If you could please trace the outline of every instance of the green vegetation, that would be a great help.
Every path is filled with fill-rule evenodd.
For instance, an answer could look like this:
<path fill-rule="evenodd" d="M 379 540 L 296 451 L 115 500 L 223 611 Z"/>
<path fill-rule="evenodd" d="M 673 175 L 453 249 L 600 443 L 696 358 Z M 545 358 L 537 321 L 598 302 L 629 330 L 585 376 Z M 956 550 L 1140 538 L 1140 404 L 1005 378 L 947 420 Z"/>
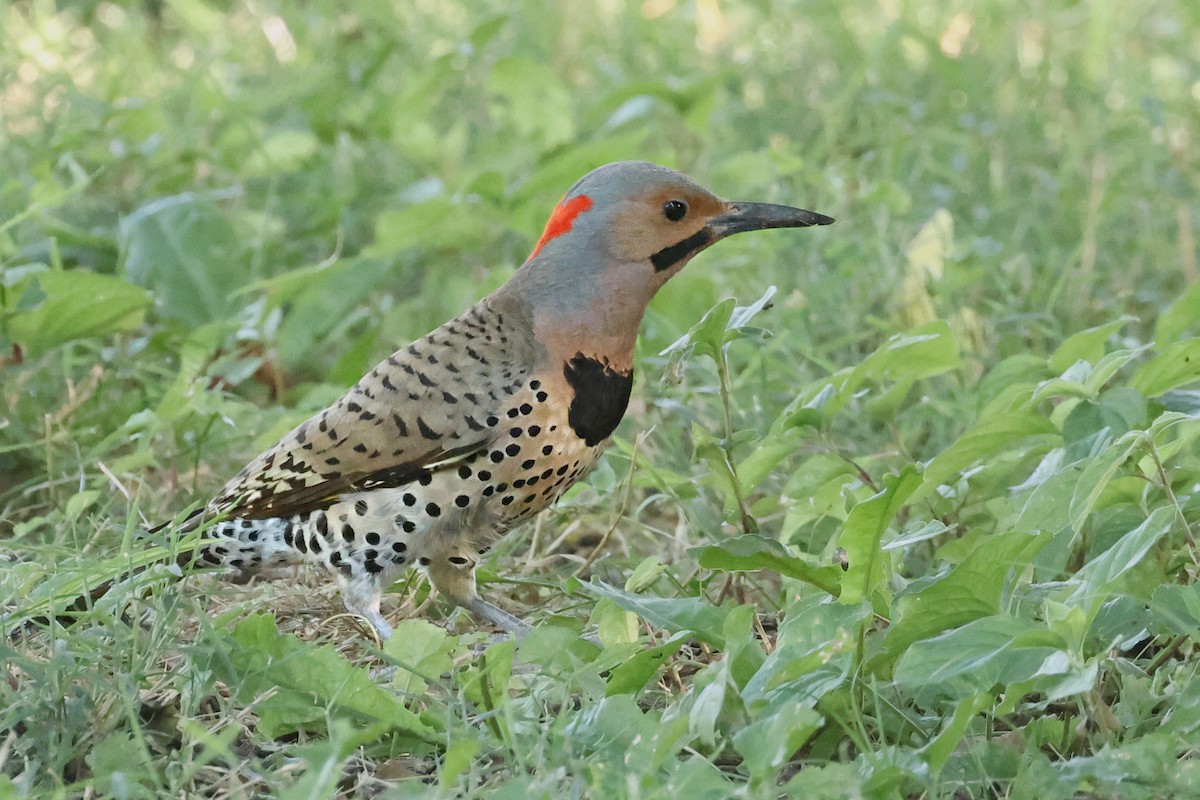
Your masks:
<path fill-rule="evenodd" d="M 0 5 L 0 599 L 0 797 L 175 796 L 605 798 L 1189 798 L 1198 796 L 1200 572 L 1200 254 L 1200 5 L 1188 0 L 779 2 L 501 3 L 484 0 L 62 2 L 31 0 Z M 138 533 L 191 509 L 277 436 L 329 401 L 385 354 L 464 308 L 519 267 L 558 196 L 590 167 L 628 157 L 678 166 L 726 197 L 792 203 L 836 216 L 832 228 L 740 236 L 701 256 L 658 297 L 643 330 L 633 405 L 601 467 L 557 507 L 501 544 L 482 575 L 489 596 L 537 626 L 524 642 L 494 641 L 415 578 L 395 586 L 384 607 L 398 633 L 380 652 L 317 574 L 239 587 L 207 575 L 180 582 L 162 565 L 122 582 L 70 627 L 19 624 L 154 556 Z M 603 651 L 577 636 L 598 625 Z"/>

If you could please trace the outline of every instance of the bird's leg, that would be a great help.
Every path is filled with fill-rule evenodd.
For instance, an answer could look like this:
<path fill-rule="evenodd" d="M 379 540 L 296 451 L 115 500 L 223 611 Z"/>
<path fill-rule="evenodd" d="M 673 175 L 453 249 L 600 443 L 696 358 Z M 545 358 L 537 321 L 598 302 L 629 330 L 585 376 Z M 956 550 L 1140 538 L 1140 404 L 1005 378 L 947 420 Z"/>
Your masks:
<path fill-rule="evenodd" d="M 392 628 L 380 612 L 382 589 L 380 582 L 369 576 L 359 576 L 352 578 L 338 577 L 345 607 L 352 613 L 361 617 L 371 624 L 382 641 L 386 641 L 392 634 Z"/>
<path fill-rule="evenodd" d="M 457 559 L 465 563 L 435 560 L 426 568 L 430 582 L 439 593 L 447 596 L 460 606 L 503 629 L 515 638 L 521 638 L 531 630 L 530 626 L 515 616 L 480 597 L 477 590 L 475 576 L 475 564 L 461 557 Z"/>

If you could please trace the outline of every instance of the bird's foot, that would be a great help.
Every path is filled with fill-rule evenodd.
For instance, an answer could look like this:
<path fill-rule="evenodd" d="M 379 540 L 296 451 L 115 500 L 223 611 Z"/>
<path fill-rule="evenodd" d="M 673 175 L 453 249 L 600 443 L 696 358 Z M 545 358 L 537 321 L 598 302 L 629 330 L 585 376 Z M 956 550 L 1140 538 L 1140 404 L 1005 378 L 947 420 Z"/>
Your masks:
<path fill-rule="evenodd" d="M 385 619 L 377 610 L 373 612 L 362 613 L 358 614 L 369 623 L 375 631 L 381 643 L 386 641 L 391 637 L 393 630 L 389 623 Z"/>
<path fill-rule="evenodd" d="M 491 603 L 477 596 L 467 601 L 464 606 L 474 614 L 502 628 L 515 639 L 521 639 L 531 630 L 531 626 L 508 612 Z"/>

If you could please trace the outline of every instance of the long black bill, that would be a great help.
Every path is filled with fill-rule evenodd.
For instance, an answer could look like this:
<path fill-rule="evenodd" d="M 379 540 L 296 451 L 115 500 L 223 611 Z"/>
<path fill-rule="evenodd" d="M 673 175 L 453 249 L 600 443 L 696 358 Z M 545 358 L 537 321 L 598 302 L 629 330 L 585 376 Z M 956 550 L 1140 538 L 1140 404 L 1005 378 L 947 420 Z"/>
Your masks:
<path fill-rule="evenodd" d="M 656 270 L 662 271 L 695 254 L 727 236 L 743 232 L 775 228 L 791 228 L 830 225 L 835 219 L 819 213 L 776 204 L 745 202 L 730 203 L 728 212 L 709 220 L 706 226 L 687 238 L 652 255 L 651 260 Z"/>
<path fill-rule="evenodd" d="M 748 202 L 736 202 L 730 204 L 729 212 L 710 220 L 707 227 L 711 228 L 714 235 L 714 241 L 733 234 L 764 229 L 821 226 L 833 223 L 834 219 L 823 214 L 782 205 Z"/>

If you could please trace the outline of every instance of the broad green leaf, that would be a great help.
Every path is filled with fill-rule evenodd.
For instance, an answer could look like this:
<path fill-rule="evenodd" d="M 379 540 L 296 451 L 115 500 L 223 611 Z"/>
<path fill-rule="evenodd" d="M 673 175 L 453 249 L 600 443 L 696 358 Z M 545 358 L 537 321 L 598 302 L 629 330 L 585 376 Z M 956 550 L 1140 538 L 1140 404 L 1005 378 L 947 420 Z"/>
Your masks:
<path fill-rule="evenodd" d="M 273 615 L 257 614 L 240 621 L 234 628 L 229 643 L 228 661 L 214 659 L 212 665 L 243 702 L 256 702 L 260 729 L 265 736 L 272 737 L 324 723 L 327 717 L 341 717 L 367 724 L 380 723 L 395 731 L 428 741 L 436 741 L 435 731 L 416 714 L 406 708 L 396 695 L 380 687 L 363 667 L 357 667 L 344 660 L 332 646 L 314 646 L 293 636 L 278 633 Z"/>
<path fill-rule="evenodd" d="M 120 237 L 124 268 L 131 281 L 152 290 L 156 304 L 163 316 L 193 326 L 233 316 L 234 307 L 228 298 L 250 278 L 244 261 L 243 252 L 233 227 L 212 202 L 218 195 L 205 196 L 189 193 L 152 201 L 121 221 Z"/>
<path fill-rule="evenodd" d="M 721 648 L 725 646 L 723 633 L 725 620 L 730 610 L 712 605 L 702 598 L 695 597 L 671 599 L 629 593 L 595 580 L 581 588 L 595 596 L 609 599 L 621 608 L 639 615 L 655 628 L 663 628 L 674 631 L 690 631 L 709 644 Z"/>
<path fill-rule="evenodd" d="M 639 623 L 636 615 L 621 608 L 608 599 L 601 599 L 595 603 L 590 616 L 590 623 L 596 625 L 598 637 L 603 646 L 608 647 L 615 645 L 636 642 L 639 634 Z"/>
<path fill-rule="evenodd" d="M 629 753 L 638 751 L 637 743 L 645 744 L 655 741 L 661 728 L 655 712 L 647 713 L 638 707 L 636 699 L 630 694 L 614 694 L 589 703 L 570 718 L 564 727 L 570 742 L 588 752 L 613 756 L 622 759 Z"/>
<path fill-rule="evenodd" d="M 932 519 L 918 524 L 882 545 L 881 550 L 886 551 L 905 548 L 918 543 L 944 535 L 952 531 L 952 527 L 947 525 L 939 519 Z"/>
<path fill-rule="evenodd" d="M 1092 512 L 1099 498 L 1112 480 L 1120 467 L 1141 445 L 1141 432 L 1134 432 L 1123 436 L 1111 444 L 1101 453 L 1094 457 L 1077 463 L 1082 469 L 1071 495 L 1069 506 L 1070 515 L 1069 521 L 1073 530 L 1079 530 L 1087 516 Z"/>
<path fill-rule="evenodd" d="M 116 332 L 134 330 L 142 323 L 145 310 L 152 300 L 146 291 L 119 278 L 78 270 L 41 272 L 35 278 L 45 299 L 33 309 L 13 314 L 8 320 L 9 336 L 31 353 L 40 354 L 63 343 L 82 338 L 106 336 Z"/>
<path fill-rule="evenodd" d="M 66 519 L 73 522 L 79 518 L 82 513 L 92 506 L 101 495 L 100 490 L 85 490 L 72 495 L 67 502 L 64 511 L 64 515 Z"/>
<path fill-rule="evenodd" d="M 1082 484 L 1080 479 L 1084 468 L 1081 461 L 1062 466 L 1039 482 L 1021 503 L 1017 518 L 1013 525 L 1014 529 L 1022 531 L 1043 531 L 1056 532 L 1067 528 L 1071 521 L 1070 511 L 1072 499 Z"/>
<path fill-rule="evenodd" d="M 946 321 L 936 320 L 905 333 L 892 336 L 884 344 L 854 367 L 837 371 L 828 378 L 811 383 L 784 412 L 785 418 L 805 407 L 812 407 L 817 396 L 826 395 L 827 399 L 819 406 L 827 419 L 837 416 L 867 379 L 883 384 L 899 383 L 909 385 L 918 380 L 935 376 L 956 368 L 961 364 L 958 346 Z"/>
<path fill-rule="evenodd" d="M 740 493 L 734 489 L 739 485 L 738 478 L 729 460 L 727 452 L 719 439 L 703 426 L 697 424 L 692 426 L 692 437 L 695 444 L 695 457 L 707 466 L 707 473 L 704 477 L 705 481 L 719 490 L 723 501 L 722 506 L 727 515 L 733 515 L 738 512 L 737 499 Z"/>
<path fill-rule="evenodd" d="M 917 380 L 936 376 L 957 368 L 961 363 L 958 345 L 948 323 L 942 320 L 936 320 L 915 328 L 903 334 L 893 335 L 859 366 L 864 369 L 866 377 L 879 382 Z"/>
<path fill-rule="evenodd" d="M 734 746 L 743 758 L 743 767 L 749 771 L 752 783 L 773 781 L 781 768 L 801 746 L 819 731 L 824 719 L 818 712 L 793 700 L 788 700 L 765 711 L 760 718 L 741 728 L 733 737 Z"/>
<path fill-rule="evenodd" d="M 899 474 L 884 477 L 885 488 L 872 497 L 854 506 L 844 524 L 838 542 L 846 550 L 849 566 L 842 578 L 839 601 L 845 604 L 855 604 L 865 599 L 871 599 L 876 591 L 883 588 L 886 577 L 884 568 L 888 558 L 883 553 L 880 546 L 884 534 L 896 515 L 921 483 L 921 477 L 913 465 L 908 465 Z"/>
<path fill-rule="evenodd" d="M 976 395 L 984 401 L 976 418 L 982 420 L 990 420 L 1015 409 L 1026 408 L 1038 383 L 1051 377 L 1045 359 L 1031 354 L 1021 353 L 1004 359 L 981 378 Z"/>
<path fill-rule="evenodd" d="M 661 575 L 669 569 L 656 554 L 645 558 L 633 569 L 625 583 L 624 588 L 626 592 L 638 593 L 652 585 Z"/>
<path fill-rule="evenodd" d="M 1049 358 L 1048 365 L 1051 370 L 1061 373 L 1078 361 L 1084 361 L 1095 365 L 1105 354 L 1106 345 L 1115 333 L 1136 320 L 1130 316 L 1123 316 L 1118 319 L 1104 324 L 1076 332 L 1063 341 Z"/>
<path fill-rule="evenodd" d="M 1102 747 L 1095 755 L 1077 757 L 1055 764 L 1055 771 L 1060 779 L 1078 790 L 1077 796 L 1090 794 L 1096 796 L 1151 798 L 1195 797 L 1194 782 L 1190 791 L 1182 786 L 1180 792 L 1167 790 L 1186 762 L 1179 760 L 1176 741 L 1173 736 L 1161 733 L 1149 733 L 1141 737 L 1117 746 Z M 1129 787 L 1144 787 L 1149 790 L 1134 795 L 1129 793 Z"/>
<path fill-rule="evenodd" d="M 1200 320 L 1200 282 L 1194 282 L 1158 316 L 1155 329 L 1155 344 L 1161 351 L 1181 339 L 1190 328 L 1200 335 L 1200 330 L 1195 330 Z"/>
<path fill-rule="evenodd" d="M 715 359 L 719 357 L 719 352 L 725 341 L 725 332 L 736 306 L 736 299 L 727 298 L 711 308 L 686 334 L 661 352 L 660 355 L 682 354 L 686 357 L 690 352 L 697 352 Z"/>
<path fill-rule="evenodd" d="M 751 453 L 738 463 L 736 469 L 740 484 L 747 490 L 754 490 L 763 480 L 769 476 L 780 461 L 796 453 L 799 436 L 797 428 L 790 428 L 778 436 L 758 441 Z"/>
<path fill-rule="evenodd" d="M 314 798 L 331 797 L 336 795 L 346 759 L 353 753 L 357 746 L 355 731 L 346 720 L 334 719 L 329 726 L 330 738 L 311 741 L 296 748 L 295 758 L 306 767 L 296 782 L 286 787 L 280 794 L 280 800 L 310 800 Z"/>
<path fill-rule="evenodd" d="M 1129 385 L 1146 397 L 1156 397 L 1169 390 L 1200 380 L 1200 337 L 1171 343 L 1163 347 L 1158 355 L 1139 368 L 1130 379 Z"/>
<path fill-rule="evenodd" d="M 688 637 L 685 633 L 674 635 L 663 644 L 639 651 L 611 670 L 605 691 L 606 696 L 636 693 L 642 689 L 671 657 L 686 643 Z"/>
<path fill-rule="evenodd" d="M 995 701 L 989 692 L 981 692 L 964 698 L 958 702 L 953 713 L 938 733 L 920 752 L 934 775 L 939 775 L 953 753 L 959 746 L 969 726 L 976 716 Z"/>
<path fill-rule="evenodd" d="M 850 606 L 821 597 L 814 596 L 793 601 L 780 625 L 774 648 L 742 689 L 742 696 L 750 712 L 763 711 L 790 699 L 810 708 L 823 698 L 845 686 L 852 669 L 857 668 L 857 649 L 860 633 L 872 624 L 874 616 L 868 602 Z"/>
<path fill-rule="evenodd" d="M 1178 634 L 1196 637 L 1200 634 L 1200 584 L 1185 585 L 1166 585 L 1156 588 L 1151 597 L 1150 609 L 1165 625 Z"/>
<path fill-rule="evenodd" d="M 966 697 L 989 689 L 996 684 L 1007 684 L 1032 679 L 1049 655 L 1062 649 L 1063 641 L 1044 627 L 1033 622 L 1004 614 L 978 619 L 929 639 L 916 642 L 902 655 L 896 667 L 894 680 L 899 686 L 928 691 L 923 693 Z"/>
<path fill-rule="evenodd" d="M 729 343 L 744 335 L 748 331 L 761 329 L 752 328 L 749 324 L 752 319 L 769 306 L 777 292 L 777 287 L 771 284 L 764 292 L 759 299 L 747 306 L 739 306 L 734 309 L 726 326 L 725 343 Z"/>
<path fill-rule="evenodd" d="M 815 707 L 822 698 L 844 686 L 855 663 L 855 636 L 851 630 L 840 630 L 831 634 L 827 641 L 785 641 L 772 651 L 742 690 L 742 695 L 750 711 L 763 711 L 786 702 L 797 702 L 806 707 Z"/>
<path fill-rule="evenodd" d="M 1146 430 L 1146 434 L 1157 450 L 1159 458 L 1165 463 L 1170 462 L 1176 455 L 1200 439 L 1200 417 L 1174 412 L 1166 411 L 1157 416 Z M 1139 467 L 1147 473 L 1153 473 L 1157 468 L 1144 456 L 1139 463 Z"/>
<path fill-rule="evenodd" d="M 1084 382 L 1084 387 L 1090 396 L 1096 396 L 1120 369 L 1137 358 L 1150 349 L 1148 345 L 1137 348 L 1119 350 L 1106 354 L 1097 362 Z"/>
<path fill-rule="evenodd" d="M 1159 539 L 1167 533 L 1175 522 L 1177 511 L 1174 506 L 1161 506 L 1153 511 L 1142 524 L 1125 535 L 1112 547 L 1080 569 L 1071 581 L 1076 586 L 1066 599 L 1067 603 L 1083 609 L 1090 616 L 1094 615 L 1101 602 L 1119 591 L 1118 580 L 1140 562 Z"/>
<path fill-rule="evenodd" d="M 945 630 L 962 626 L 973 620 L 999 613 L 1006 590 L 1051 538 L 1049 533 L 1032 536 L 1023 532 L 1012 532 L 993 536 L 985 540 L 947 574 L 919 591 L 900 597 L 895 605 L 891 625 L 884 640 L 882 656 L 890 664 L 901 656 L 914 642 L 931 637 Z"/>
<path fill-rule="evenodd" d="M 479 741 L 471 738 L 453 740 L 443 756 L 441 769 L 439 771 L 439 785 L 444 789 L 448 790 L 452 788 L 456 780 L 470 768 L 479 750 Z"/>
<path fill-rule="evenodd" d="M 807 582 L 834 596 L 840 593 L 839 582 L 843 574 L 840 568 L 833 566 L 816 566 L 791 553 L 787 548 L 776 540 L 758 535 L 750 534 L 729 538 L 717 544 L 703 547 L 691 551 L 701 566 L 707 569 L 730 571 L 756 571 L 760 569 L 769 569 L 781 575 Z"/>
<path fill-rule="evenodd" d="M 1036 436 L 1038 441 L 1028 443 L 1031 448 L 1058 437 L 1058 432 L 1054 425 L 1042 415 L 1020 410 L 1008 412 L 980 423 L 965 432 L 949 447 L 933 458 L 926 466 L 922 474 L 921 484 L 912 494 L 910 502 L 915 504 L 935 491 L 938 487 L 956 477 L 964 470 L 980 461 L 992 458 L 1005 451 L 1014 444 Z"/>
<path fill-rule="evenodd" d="M 384 645 L 383 652 L 398 668 L 391 682 L 392 687 L 400 694 L 419 698 L 426 690 L 430 681 L 435 681 L 451 668 L 456 640 L 449 637 L 444 629 L 422 619 L 406 619 L 396 625 L 392 636 Z"/>

